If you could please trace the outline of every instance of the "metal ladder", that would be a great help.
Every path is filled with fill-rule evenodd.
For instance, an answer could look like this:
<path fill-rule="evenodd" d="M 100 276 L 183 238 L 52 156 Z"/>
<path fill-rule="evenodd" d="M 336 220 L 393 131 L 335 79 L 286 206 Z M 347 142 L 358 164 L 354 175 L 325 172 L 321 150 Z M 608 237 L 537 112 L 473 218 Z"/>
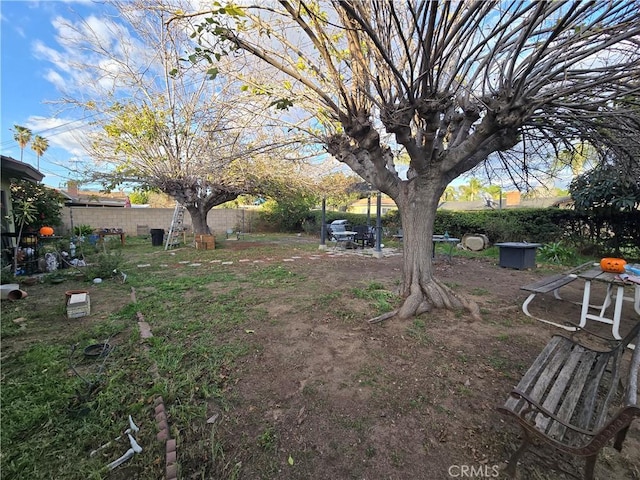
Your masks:
<path fill-rule="evenodd" d="M 173 216 L 171 225 L 168 233 L 165 245 L 165 250 L 180 245 L 180 235 L 184 233 L 183 224 L 185 207 L 178 202 L 176 204 Z"/>

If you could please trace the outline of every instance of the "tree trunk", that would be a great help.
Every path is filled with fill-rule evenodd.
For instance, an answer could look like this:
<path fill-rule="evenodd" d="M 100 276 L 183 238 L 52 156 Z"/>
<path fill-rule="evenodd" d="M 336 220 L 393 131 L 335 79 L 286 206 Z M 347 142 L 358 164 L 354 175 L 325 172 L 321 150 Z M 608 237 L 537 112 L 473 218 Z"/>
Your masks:
<path fill-rule="evenodd" d="M 194 234 L 212 234 L 208 226 L 207 221 L 208 210 L 201 209 L 196 206 L 188 206 L 184 208 L 186 208 L 189 213 L 191 217 Z"/>
<path fill-rule="evenodd" d="M 404 319 L 429 311 L 433 308 L 445 308 L 450 309 L 467 308 L 475 320 L 479 318 L 479 308 L 474 302 L 449 288 L 434 277 L 432 259 L 433 247 L 432 236 L 434 232 L 434 222 L 439 199 L 444 190 L 443 181 L 435 178 L 418 177 L 404 184 L 396 201 L 402 221 L 404 250 L 403 261 L 403 280 L 401 293 L 405 298 L 402 306 L 395 312 L 395 316 Z"/>

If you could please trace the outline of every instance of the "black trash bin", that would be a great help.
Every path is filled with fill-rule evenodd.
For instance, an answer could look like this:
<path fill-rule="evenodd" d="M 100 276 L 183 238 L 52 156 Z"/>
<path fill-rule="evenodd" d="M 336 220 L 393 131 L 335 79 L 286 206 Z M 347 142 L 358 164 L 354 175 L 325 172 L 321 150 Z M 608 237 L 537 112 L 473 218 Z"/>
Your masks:
<path fill-rule="evenodd" d="M 150 233 L 152 242 L 152 246 L 163 246 L 164 229 L 150 229 Z"/>

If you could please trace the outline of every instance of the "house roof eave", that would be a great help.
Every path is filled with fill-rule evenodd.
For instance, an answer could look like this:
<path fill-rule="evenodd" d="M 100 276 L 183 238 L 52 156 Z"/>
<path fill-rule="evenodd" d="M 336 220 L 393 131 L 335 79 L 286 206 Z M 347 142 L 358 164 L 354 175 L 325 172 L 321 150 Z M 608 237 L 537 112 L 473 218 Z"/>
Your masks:
<path fill-rule="evenodd" d="M 36 183 L 41 182 L 44 177 L 42 173 L 30 165 L 7 156 L 1 155 L 1 169 L 3 178 L 15 178 L 23 180 L 27 180 Z"/>

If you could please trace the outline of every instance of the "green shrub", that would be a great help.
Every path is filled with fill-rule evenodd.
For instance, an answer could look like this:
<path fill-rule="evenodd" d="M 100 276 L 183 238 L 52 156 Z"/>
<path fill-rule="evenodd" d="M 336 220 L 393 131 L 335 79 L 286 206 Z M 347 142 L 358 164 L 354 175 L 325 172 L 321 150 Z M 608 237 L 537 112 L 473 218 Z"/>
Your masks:
<path fill-rule="evenodd" d="M 124 260 L 121 249 L 115 249 L 117 250 L 101 252 L 96 255 L 89 258 L 89 266 L 87 267 L 86 274 L 87 278 L 91 279 L 96 278 L 110 278 L 119 271 L 121 266 L 124 262 Z"/>
<path fill-rule="evenodd" d="M 560 242 L 555 242 L 546 244 L 539 248 L 537 253 L 542 260 L 546 262 L 562 265 L 566 265 L 571 264 L 576 257 L 576 253 L 574 249 L 565 246 Z"/>
<path fill-rule="evenodd" d="M 82 224 L 83 225 L 74 226 L 73 230 L 73 234 L 77 236 L 86 236 L 92 234 L 94 230 L 90 225 Z"/>

